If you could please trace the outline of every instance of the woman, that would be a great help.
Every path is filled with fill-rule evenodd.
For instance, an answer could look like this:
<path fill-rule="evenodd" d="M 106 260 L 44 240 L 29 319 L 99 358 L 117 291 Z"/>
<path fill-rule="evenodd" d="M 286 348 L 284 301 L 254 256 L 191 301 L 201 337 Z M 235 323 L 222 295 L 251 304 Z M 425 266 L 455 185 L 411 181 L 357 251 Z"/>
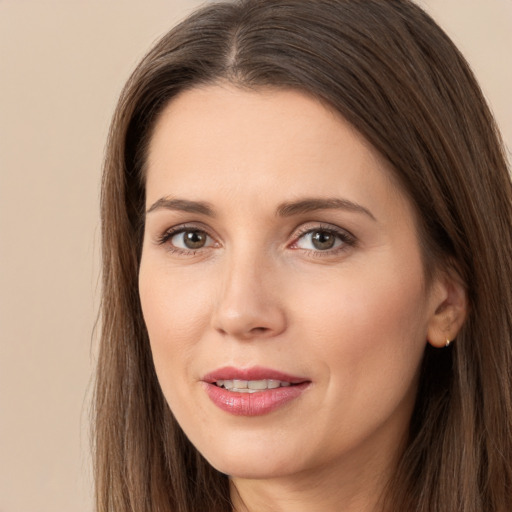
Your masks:
<path fill-rule="evenodd" d="M 207 5 L 171 31 L 146 56 L 127 83 L 114 116 L 105 165 L 102 200 L 104 266 L 101 345 L 96 392 L 96 458 L 97 508 L 102 511 L 342 511 L 506 512 L 512 500 L 511 185 L 499 136 L 481 93 L 465 61 L 448 38 L 422 10 L 409 1 L 349 0 L 245 0 Z"/>

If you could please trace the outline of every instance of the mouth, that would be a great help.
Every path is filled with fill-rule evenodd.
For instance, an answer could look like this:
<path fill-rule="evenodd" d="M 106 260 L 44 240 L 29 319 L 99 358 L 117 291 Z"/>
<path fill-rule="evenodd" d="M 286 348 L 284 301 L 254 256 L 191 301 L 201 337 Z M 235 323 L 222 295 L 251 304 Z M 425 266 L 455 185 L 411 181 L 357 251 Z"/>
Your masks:
<path fill-rule="evenodd" d="M 239 416 L 257 416 L 269 413 L 300 397 L 311 384 L 311 380 L 301 377 L 294 376 L 270 369 L 261 367 L 256 367 L 245 369 L 226 367 L 215 371 L 202 378 L 205 390 L 211 401 L 223 411 Z"/>
<path fill-rule="evenodd" d="M 217 369 L 203 377 L 203 381 L 234 392 L 252 392 L 291 386 L 311 381 L 306 378 L 289 374 L 276 370 L 258 366 L 248 368 L 225 367 Z"/>
<path fill-rule="evenodd" d="M 243 393 L 254 393 L 271 389 L 275 389 L 283 387 L 288 387 L 297 384 L 293 384 L 290 382 L 271 379 L 253 380 L 242 380 L 238 379 L 228 380 L 224 380 L 220 379 L 212 384 L 232 392 Z"/>

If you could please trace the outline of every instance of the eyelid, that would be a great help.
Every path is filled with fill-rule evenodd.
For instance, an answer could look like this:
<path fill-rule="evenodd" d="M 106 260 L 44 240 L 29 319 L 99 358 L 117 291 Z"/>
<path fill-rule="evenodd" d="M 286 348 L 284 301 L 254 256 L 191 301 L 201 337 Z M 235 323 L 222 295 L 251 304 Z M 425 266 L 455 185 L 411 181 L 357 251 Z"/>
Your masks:
<path fill-rule="evenodd" d="M 169 242 L 173 236 L 188 231 L 199 231 L 203 232 L 216 243 L 218 244 L 216 237 L 212 235 L 209 229 L 201 223 L 185 223 L 176 225 L 166 229 L 162 233 L 157 235 L 154 242 L 158 245 L 163 245 Z M 184 251 L 191 252 L 203 249 L 203 248 L 194 250 L 194 249 L 187 250 L 176 247 L 173 248 L 177 251 Z M 204 248 L 211 247 L 209 246 Z"/>
<path fill-rule="evenodd" d="M 357 238 L 348 230 L 332 224 L 320 222 L 321 223 L 307 223 L 296 230 L 293 236 L 293 242 L 288 246 L 293 249 L 305 251 L 319 255 L 331 255 L 341 251 L 347 250 L 348 248 L 353 247 L 357 244 Z M 331 233 L 341 239 L 342 243 L 341 245 L 331 249 L 323 250 L 304 249 L 296 246 L 297 242 L 306 235 L 316 231 L 325 231 Z"/>
<path fill-rule="evenodd" d="M 336 225 L 323 222 L 309 222 L 302 225 L 294 231 L 291 242 L 286 246 L 294 250 L 298 250 L 318 256 L 330 256 L 346 250 L 357 245 L 358 239 L 349 231 Z M 188 223 L 179 224 L 166 229 L 162 233 L 157 235 L 154 241 L 156 245 L 167 245 L 170 252 L 187 255 L 192 255 L 196 253 L 212 247 L 219 247 L 220 243 L 218 242 L 217 237 L 212 234 L 210 229 L 201 222 L 186 222 Z M 322 250 L 320 249 L 309 249 L 297 247 L 297 242 L 307 234 L 316 231 L 325 231 L 331 233 L 340 239 L 342 243 L 334 248 Z M 195 231 L 193 230 L 204 232 L 214 243 L 197 249 L 184 249 L 170 244 L 169 241 L 175 236 L 186 231 Z"/>

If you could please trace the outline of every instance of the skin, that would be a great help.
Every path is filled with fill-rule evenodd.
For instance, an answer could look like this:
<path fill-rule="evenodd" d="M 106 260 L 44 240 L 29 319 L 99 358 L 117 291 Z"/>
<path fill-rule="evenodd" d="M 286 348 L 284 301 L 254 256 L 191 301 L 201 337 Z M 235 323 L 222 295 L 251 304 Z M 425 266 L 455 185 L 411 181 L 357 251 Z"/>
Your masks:
<path fill-rule="evenodd" d="M 214 467 L 230 476 L 235 509 L 242 511 L 373 511 L 402 448 L 415 399 L 420 364 L 427 339 L 438 347 L 454 337 L 464 318 L 465 298 L 458 283 L 440 272 L 431 284 L 425 281 L 413 207 L 396 182 L 383 158 L 345 121 L 315 99 L 296 91 L 270 90 L 249 91 L 222 84 L 188 90 L 173 100 L 159 118 L 149 147 L 146 178 L 147 212 L 139 282 L 141 302 L 159 381 L 171 409 L 190 440 Z M 306 378 L 312 382 L 300 397 L 268 414 L 253 417 L 235 416 L 219 409 L 206 395 L 202 378 L 207 373 L 224 366 L 244 368 L 259 365 Z M 344 207 L 278 214 L 281 205 L 310 198 L 342 199 Z M 183 226 L 204 236 L 205 245 L 195 250 L 187 248 L 182 234 L 166 235 L 170 229 Z M 182 210 L 183 203 L 164 203 L 176 199 L 207 203 L 213 212 Z M 333 249 L 317 248 L 309 230 L 335 237 Z"/>

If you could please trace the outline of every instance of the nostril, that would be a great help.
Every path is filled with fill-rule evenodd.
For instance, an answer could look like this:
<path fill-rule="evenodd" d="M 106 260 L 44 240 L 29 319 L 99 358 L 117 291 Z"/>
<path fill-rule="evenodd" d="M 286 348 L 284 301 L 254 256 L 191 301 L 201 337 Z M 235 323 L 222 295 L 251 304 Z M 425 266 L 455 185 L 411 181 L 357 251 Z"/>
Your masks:
<path fill-rule="evenodd" d="M 254 334 L 261 334 L 266 332 L 269 331 L 269 328 L 263 327 L 255 327 L 251 329 L 250 332 Z"/>

